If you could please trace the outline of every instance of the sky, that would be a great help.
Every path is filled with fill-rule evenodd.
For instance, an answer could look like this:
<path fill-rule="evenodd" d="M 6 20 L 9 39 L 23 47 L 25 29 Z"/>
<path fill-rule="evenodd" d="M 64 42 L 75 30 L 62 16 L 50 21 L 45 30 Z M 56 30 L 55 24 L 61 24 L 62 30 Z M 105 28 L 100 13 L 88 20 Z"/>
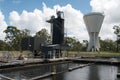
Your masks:
<path fill-rule="evenodd" d="M 35 35 L 36 32 L 41 30 L 42 28 L 46 28 L 50 33 L 50 24 L 46 23 L 46 20 L 49 20 L 52 15 L 56 15 L 56 10 L 59 10 L 64 12 L 65 26 L 65 32 L 67 35 L 68 36 L 73 37 L 77 37 L 75 38 L 81 41 L 90 39 L 85 25 L 83 20 L 83 16 L 86 14 L 93 12 L 100 12 L 104 14 L 105 16 L 99 35 L 101 38 L 102 39 L 110 39 L 114 40 L 116 39 L 116 35 L 114 33 L 113 26 L 116 25 L 120 25 L 120 13 L 119 8 L 120 4 L 120 0 L 0 0 L 0 39 L 4 40 L 5 35 L 6 34 L 2 32 L 8 27 L 6 26 L 16 26 L 17 28 L 21 30 L 24 29 L 29 29 L 31 34 L 31 35 Z"/>

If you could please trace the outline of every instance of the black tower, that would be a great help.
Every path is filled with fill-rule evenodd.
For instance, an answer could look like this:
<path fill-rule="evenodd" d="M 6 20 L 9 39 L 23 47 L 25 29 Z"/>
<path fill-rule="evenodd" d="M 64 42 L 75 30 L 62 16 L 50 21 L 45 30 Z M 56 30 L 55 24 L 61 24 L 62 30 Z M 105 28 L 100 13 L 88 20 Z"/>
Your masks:
<path fill-rule="evenodd" d="M 59 11 L 57 13 L 57 17 L 56 19 L 53 15 L 50 20 L 46 21 L 50 23 L 51 23 L 51 27 L 52 39 L 52 44 L 58 44 L 62 45 L 64 42 L 64 20 L 62 16 L 64 16 L 63 12 Z"/>

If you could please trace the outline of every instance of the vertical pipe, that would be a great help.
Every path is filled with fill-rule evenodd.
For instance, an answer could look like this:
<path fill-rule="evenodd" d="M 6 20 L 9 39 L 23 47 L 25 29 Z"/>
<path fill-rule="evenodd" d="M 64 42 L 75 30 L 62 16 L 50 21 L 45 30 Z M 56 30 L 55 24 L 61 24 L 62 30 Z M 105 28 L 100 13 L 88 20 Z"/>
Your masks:
<path fill-rule="evenodd" d="M 55 58 L 55 51 L 54 51 L 53 55 L 54 53 L 53 58 L 54 60 Z"/>
<path fill-rule="evenodd" d="M 51 58 L 51 50 L 49 54 L 50 54 L 50 60 Z"/>
<path fill-rule="evenodd" d="M 51 43 L 52 45 L 53 37 L 53 23 L 51 23 Z"/>
<path fill-rule="evenodd" d="M 59 51 L 59 59 L 61 56 L 60 57 L 61 54 L 60 49 Z"/>
<path fill-rule="evenodd" d="M 95 36 L 96 36 L 94 31 L 94 50 L 96 53 L 96 42 L 95 44 L 96 41 Z"/>
<path fill-rule="evenodd" d="M 118 51 L 118 34 L 117 36 L 117 53 Z"/>

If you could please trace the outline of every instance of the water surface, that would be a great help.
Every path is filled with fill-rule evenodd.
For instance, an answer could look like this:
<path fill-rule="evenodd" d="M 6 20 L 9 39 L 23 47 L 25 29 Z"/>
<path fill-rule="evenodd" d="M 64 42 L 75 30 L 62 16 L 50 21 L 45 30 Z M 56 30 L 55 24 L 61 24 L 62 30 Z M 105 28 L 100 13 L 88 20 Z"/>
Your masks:
<path fill-rule="evenodd" d="M 42 80 L 120 80 L 118 77 L 117 79 L 117 72 L 120 72 L 120 68 L 116 66 L 106 65 L 93 65 L 89 66 L 86 67 L 82 68 L 81 68 L 68 72 L 63 73 L 50 77 L 43 79 L 39 79 Z M 68 64 L 62 64 L 43 66 L 30 68 L 21 70 L 15 70 L 3 72 L 0 74 L 2 74 L 9 77 L 14 78 L 16 80 L 28 79 L 38 76 L 48 73 L 53 72 L 53 71 L 58 72 L 66 70 L 69 67 L 67 66 L 72 67 L 79 65 L 81 64 L 70 63 Z M 2 79 L 0 79 L 0 80 L 4 80 Z"/>

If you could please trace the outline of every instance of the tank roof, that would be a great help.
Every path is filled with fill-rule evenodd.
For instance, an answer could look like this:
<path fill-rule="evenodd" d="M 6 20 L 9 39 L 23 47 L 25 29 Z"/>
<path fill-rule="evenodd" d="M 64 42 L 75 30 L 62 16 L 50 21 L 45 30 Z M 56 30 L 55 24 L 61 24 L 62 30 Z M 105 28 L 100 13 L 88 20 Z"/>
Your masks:
<path fill-rule="evenodd" d="M 100 15 L 104 16 L 104 14 L 99 12 L 93 12 L 91 13 L 85 14 L 84 17 L 86 16 L 95 15 Z"/>

